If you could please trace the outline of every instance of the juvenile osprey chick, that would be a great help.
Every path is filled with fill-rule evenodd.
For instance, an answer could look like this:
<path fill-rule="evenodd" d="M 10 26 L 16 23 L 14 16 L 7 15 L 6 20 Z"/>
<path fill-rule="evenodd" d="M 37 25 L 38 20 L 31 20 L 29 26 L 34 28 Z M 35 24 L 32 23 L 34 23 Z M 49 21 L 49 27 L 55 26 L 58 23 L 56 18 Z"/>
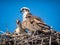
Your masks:
<path fill-rule="evenodd" d="M 14 33 L 17 34 L 23 33 L 23 31 L 20 20 L 16 20 L 17 28 L 16 28 Z"/>

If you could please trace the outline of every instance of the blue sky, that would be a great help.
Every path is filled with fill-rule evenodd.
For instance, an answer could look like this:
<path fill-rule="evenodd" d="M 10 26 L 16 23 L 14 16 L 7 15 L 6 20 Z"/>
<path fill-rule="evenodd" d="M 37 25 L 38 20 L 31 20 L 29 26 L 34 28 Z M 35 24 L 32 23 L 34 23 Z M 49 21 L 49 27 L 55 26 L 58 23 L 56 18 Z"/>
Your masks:
<path fill-rule="evenodd" d="M 26 7 L 30 8 L 30 12 L 35 16 L 37 16 L 41 18 L 42 18 L 42 20 L 50 26 L 53 26 L 53 30 L 54 28 L 55 30 L 60 32 L 60 2 L 59 4 L 60 1 L 56 0 L 52 0 L 54 1 L 50 0 L 50 1 L 45 0 L 41 1 L 43 0 L 28 0 L 30 1 L 26 0 L 25 1 L 23 0 L 8 0 L 10 1 L 6 0 L 7 1 L 3 0 L 2 1 L 0 0 L 0 30 L 4 31 L 5 33 L 6 29 L 6 24 L 10 32 L 13 32 L 16 28 L 16 19 L 18 19 L 22 21 L 22 14 L 20 12 L 20 8 L 22 7 Z"/>

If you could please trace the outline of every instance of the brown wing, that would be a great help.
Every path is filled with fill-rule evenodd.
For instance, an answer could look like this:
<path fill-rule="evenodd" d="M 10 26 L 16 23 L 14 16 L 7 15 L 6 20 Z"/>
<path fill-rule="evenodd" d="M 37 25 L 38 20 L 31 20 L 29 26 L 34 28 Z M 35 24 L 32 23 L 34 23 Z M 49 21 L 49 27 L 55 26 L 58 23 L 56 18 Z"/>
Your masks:
<path fill-rule="evenodd" d="M 26 17 L 27 18 L 32 22 L 35 21 L 33 22 L 39 23 L 43 23 L 42 19 L 32 15 L 31 13 L 28 13 Z"/>
<path fill-rule="evenodd" d="M 44 23 L 42 19 L 35 16 L 31 16 L 33 15 L 30 13 L 29 13 L 26 18 L 30 20 L 28 21 L 32 23 L 31 24 L 35 26 L 34 29 L 36 26 L 42 28 L 40 27 L 45 28 L 49 28 L 47 29 L 51 28 L 47 25 L 45 24 Z"/>
<path fill-rule="evenodd" d="M 35 16 L 32 17 L 34 17 L 34 21 L 37 23 L 44 23 L 42 19 Z"/>
<path fill-rule="evenodd" d="M 33 21 L 31 22 L 34 22 L 39 26 L 46 29 L 51 29 L 49 28 L 51 27 L 46 24 L 44 24 L 43 20 L 40 18 L 33 16 Z"/>

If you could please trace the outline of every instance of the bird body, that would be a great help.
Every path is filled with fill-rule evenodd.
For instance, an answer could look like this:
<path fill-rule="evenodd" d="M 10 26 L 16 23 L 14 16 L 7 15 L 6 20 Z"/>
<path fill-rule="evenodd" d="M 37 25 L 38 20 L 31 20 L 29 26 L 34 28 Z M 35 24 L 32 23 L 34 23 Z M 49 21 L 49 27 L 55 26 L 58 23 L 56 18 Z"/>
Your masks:
<path fill-rule="evenodd" d="M 42 19 L 35 16 L 34 16 L 30 13 L 28 8 L 22 8 L 23 16 L 24 17 L 22 23 L 22 27 L 23 29 L 27 29 L 31 31 L 41 30 L 39 31 L 46 29 L 48 29 L 49 31 L 50 27 L 43 22 Z"/>
<path fill-rule="evenodd" d="M 24 29 L 23 31 L 20 20 L 18 20 L 16 21 L 17 27 L 18 28 L 16 28 L 14 33 L 17 34 L 24 33 Z"/>
<path fill-rule="evenodd" d="M 20 33 L 20 28 L 17 27 L 15 30 L 15 33 L 18 34 Z"/>

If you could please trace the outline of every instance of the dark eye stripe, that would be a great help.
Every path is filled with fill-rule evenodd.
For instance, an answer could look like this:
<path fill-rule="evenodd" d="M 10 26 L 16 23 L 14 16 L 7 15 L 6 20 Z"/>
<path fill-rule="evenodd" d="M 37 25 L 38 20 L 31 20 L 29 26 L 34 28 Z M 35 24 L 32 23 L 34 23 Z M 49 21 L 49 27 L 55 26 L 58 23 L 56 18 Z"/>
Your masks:
<path fill-rule="evenodd" d="M 23 8 L 22 10 L 24 10 Z"/>
<path fill-rule="evenodd" d="M 26 10 L 28 10 L 27 8 Z"/>
<path fill-rule="evenodd" d="M 21 9 L 24 10 L 29 10 L 27 9 Z"/>

